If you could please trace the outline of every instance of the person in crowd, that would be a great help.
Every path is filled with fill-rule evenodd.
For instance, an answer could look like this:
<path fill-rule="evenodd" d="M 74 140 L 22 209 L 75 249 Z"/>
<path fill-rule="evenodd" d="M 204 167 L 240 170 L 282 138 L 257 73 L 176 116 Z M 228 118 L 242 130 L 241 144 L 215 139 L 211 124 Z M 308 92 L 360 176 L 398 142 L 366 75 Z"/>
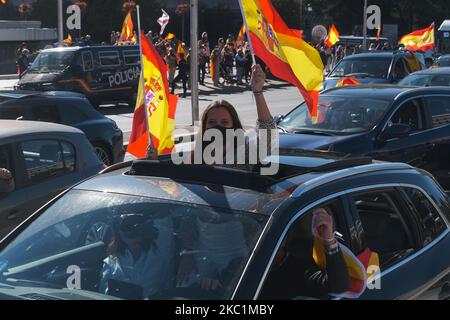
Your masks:
<path fill-rule="evenodd" d="M 242 80 L 244 76 L 245 69 L 247 61 L 247 59 L 243 52 L 242 48 L 240 48 L 237 53 L 235 59 L 236 68 L 237 76 L 237 83 L 238 85 L 242 85 L 243 84 Z"/>
<path fill-rule="evenodd" d="M 327 207 L 312 210 L 312 222 L 309 218 L 300 223 L 286 236 L 276 257 L 261 293 L 261 299 L 274 300 L 291 300 L 298 297 L 323 299 L 329 299 L 330 295 L 345 293 L 349 288 L 350 278 L 346 263 L 338 242 L 335 237 L 333 217 Z M 322 268 L 317 265 L 313 257 L 313 251 L 315 236 L 311 229 L 311 225 L 318 238 L 323 241 L 325 249 L 326 267 Z"/>
<path fill-rule="evenodd" d="M 235 54 L 233 44 L 231 41 L 228 41 L 224 48 L 222 53 L 223 57 L 222 67 L 225 73 L 226 73 L 225 77 L 229 79 L 233 79 L 233 69 L 236 52 Z"/>
<path fill-rule="evenodd" d="M 247 42 L 245 42 L 244 47 L 244 53 L 246 60 L 244 73 L 245 81 L 248 85 L 250 83 L 251 71 L 252 73 L 253 60 L 251 52 L 249 48 L 249 43 Z"/>
<path fill-rule="evenodd" d="M 174 49 L 171 46 L 168 50 L 168 54 L 166 55 L 165 60 L 169 68 L 169 71 L 168 80 L 170 84 L 172 83 L 175 77 L 175 75 L 177 67 L 177 61 L 178 59 Z"/>
<path fill-rule="evenodd" d="M 198 55 L 199 75 L 199 83 L 204 86 L 204 82 L 206 73 L 206 65 L 209 59 L 209 56 L 208 51 L 205 45 L 200 41 L 199 42 Z"/>
<path fill-rule="evenodd" d="M 220 86 L 219 85 L 220 69 L 219 69 L 221 61 L 221 54 L 222 48 L 218 45 L 212 50 L 210 58 L 211 59 L 210 66 L 210 67 L 214 65 L 214 71 L 211 67 L 210 72 L 211 76 L 213 80 L 213 85 L 216 87 Z"/>
<path fill-rule="evenodd" d="M 208 57 L 212 54 L 211 53 L 210 45 L 207 32 L 203 32 L 200 40 L 205 49 L 206 53 Z M 209 58 L 208 60 L 207 58 L 206 66 L 206 70 L 209 70 L 210 66 Z"/>
<path fill-rule="evenodd" d="M 21 57 L 22 52 L 24 49 L 28 49 L 27 46 L 26 42 L 22 42 L 21 44 L 16 51 L 16 59 L 19 59 L 20 55 Z"/>
<path fill-rule="evenodd" d="M 184 54 L 180 54 L 180 58 L 178 64 L 178 74 L 172 82 L 171 85 L 172 88 L 171 93 L 174 94 L 176 85 L 181 79 L 183 86 L 183 93 L 182 97 L 185 98 L 186 96 L 187 91 L 188 71 L 188 65 L 186 60 Z"/>
<path fill-rule="evenodd" d="M 15 188 L 15 184 L 13 176 L 9 170 L 5 168 L 0 168 L 0 194 L 3 193 L 8 193 L 14 191 Z"/>
<path fill-rule="evenodd" d="M 28 68 L 30 64 L 29 59 L 29 57 L 30 51 L 26 48 L 22 50 L 22 54 L 19 57 L 17 61 L 17 65 L 18 69 L 19 79 L 21 79 L 24 73 Z"/>
<path fill-rule="evenodd" d="M 86 46 L 92 46 L 93 44 L 93 43 L 91 39 L 91 35 L 87 34 L 85 37 L 85 41 L 84 41 Z"/>

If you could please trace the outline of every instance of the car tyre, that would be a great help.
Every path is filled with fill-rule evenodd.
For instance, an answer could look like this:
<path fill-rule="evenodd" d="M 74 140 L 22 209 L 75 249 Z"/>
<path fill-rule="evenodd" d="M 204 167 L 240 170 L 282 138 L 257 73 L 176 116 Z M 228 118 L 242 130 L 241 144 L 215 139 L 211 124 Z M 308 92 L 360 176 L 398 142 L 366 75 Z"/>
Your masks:
<path fill-rule="evenodd" d="M 109 149 L 102 144 L 98 143 L 94 143 L 93 146 L 96 153 L 102 163 L 106 165 L 107 166 L 114 164 L 113 158 Z"/>

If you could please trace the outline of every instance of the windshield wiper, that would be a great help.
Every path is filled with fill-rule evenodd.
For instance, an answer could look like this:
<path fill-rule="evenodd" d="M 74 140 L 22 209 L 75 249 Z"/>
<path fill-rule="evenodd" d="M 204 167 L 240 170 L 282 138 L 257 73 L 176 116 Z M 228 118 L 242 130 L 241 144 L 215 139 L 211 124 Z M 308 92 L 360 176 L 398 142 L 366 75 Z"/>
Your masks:
<path fill-rule="evenodd" d="M 332 133 L 316 130 L 294 130 L 296 131 L 292 131 L 292 133 L 297 134 L 305 134 L 316 135 L 331 136 L 335 136 L 337 135 Z"/>

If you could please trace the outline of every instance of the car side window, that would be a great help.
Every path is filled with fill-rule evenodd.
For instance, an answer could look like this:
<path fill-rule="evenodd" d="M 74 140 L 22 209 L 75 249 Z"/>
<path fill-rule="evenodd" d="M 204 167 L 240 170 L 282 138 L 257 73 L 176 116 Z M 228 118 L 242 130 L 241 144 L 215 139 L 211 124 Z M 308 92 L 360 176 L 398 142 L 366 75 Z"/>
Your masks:
<path fill-rule="evenodd" d="M 48 104 L 40 103 L 32 106 L 32 119 L 30 120 L 38 121 L 54 123 L 61 123 L 60 115 L 56 104 Z"/>
<path fill-rule="evenodd" d="M 323 261 L 321 261 L 317 249 L 317 239 L 313 232 L 314 219 L 313 212 L 317 209 L 325 209 L 327 213 L 331 218 L 333 222 L 335 238 L 341 243 L 346 245 L 345 234 L 348 234 L 343 230 L 344 210 L 340 199 L 319 206 L 305 214 L 295 222 L 289 229 L 281 245 L 276 254 L 259 296 L 259 299 L 268 299 L 281 300 L 317 298 L 317 299 L 328 298 L 331 293 L 336 293 L 327 291 L 335 285 L 338 287 L 343 287 L 333 279 L 328 282 L 327 273 L 328 268 L 324 268 Z M 337 274 L 343 275 L 339 279 L 345 279 L 347 271 L 345 264 L 336 266 Z M 336 289 L 340 292 L 347 289 L 345 282 L 344 288 Z"/>
<path fill-rule="evenodd" d="M 428 198 L 419 190 L 414 188 L 404 188 L 405 191 L 412 203 L 416 216 L 418 220 L 418 226 L 420 230 L 422 237 L 421 245 L 424 246 L 428 244 L 434 240 L 446 230 L 446 225 L 442 218 Z"/>
<path fill-rule="evenodd" d="M 11 159 L 10 146 L 8 145 L 1 145 L 0 148 L 0 168 L 4 168 L 8 169 L 12 174 L 13 172 L 12 163 Z"/>
<path fill-rule="evenodd" d="M 76 153 L 75 148 L 71 143 L 65 142 L 61 142 L 61 144 L 63 152 L 64 166 L 66 170 L 64 171 L 69 172 L 74 172 L 76 169 Z"/>
<path fill-rule="evenodd" d="M 365 193 L 352 194 L 349 196 L 350 204 L 359 216 L 362 224 L 364 237 L 365 242 L 371 251 L 378 254 L 380 261 L 380 269 L 382 271 L 394 265 L 413 253 L 415 250 L 414 236 L 410 228 L 411 223 L 408 214 L 399 203 L 398 193 L 394 190 L 378 190 Z"/>
<path fill-rule="evenodd" d="M 0 118 L 3 119 L 12 120 L 16 120 L 24 116 L 25 112 L 24 108 L 20 106 L 16 105 L 2 105 L 0 108 Z"/>
<path fill-rule="evenodd" d="M 394 80 L 400 80 L 404 78 L 405 78 L 408 73 L 403 59 L 398 59 L 395 64 L 393 70 L 393 76 Z"/>
<path fill-rule="evenodd" d="M 93 60 L 93 56 L 91 51 L 83 51 L 82 54 L 82 59 L 83 69 L 85 72 L 92 71 L 94 68 Z"/>
<path fill-rule="evenodd" d="M 416 132 L 422 130 L 424 127 L 424 123 L 423 114 L 421 111 L 421 104 L 419 100 L 412 100 L 407 102 L 402 106 L 400 108 L 392 117 L 389 124 L 400 124 L 409 125 L 411 129 L 411 132 Z"/>
<path fill-rule="evenodd" d="M 423 99 L 426 109 L 427 107 L 432 118 L 432 127 L 434 128 L 442 126 L 450 123 L 450 102 L 449 104 L 450 97 L 446 97 L 442 96 L 443 97 L 428 97 Z"/>
<path fill-rule="evenodd" d="M 55 140 L 33 140 L 21 143 L 22 152 L 24 158 L 29 182 L 33 184 L 44 181 L 55 176 L 62 174 L 66 171 L 64 161 L 63 152 L 59 141 Z"/>

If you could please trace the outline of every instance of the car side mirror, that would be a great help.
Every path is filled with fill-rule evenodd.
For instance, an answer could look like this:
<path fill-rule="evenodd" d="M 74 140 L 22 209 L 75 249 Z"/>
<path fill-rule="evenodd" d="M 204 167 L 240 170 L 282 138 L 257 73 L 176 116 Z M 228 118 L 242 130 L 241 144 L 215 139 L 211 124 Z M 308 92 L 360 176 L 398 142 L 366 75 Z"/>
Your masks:
<path fill-rule="evenodd" d="M 274 118 L 274 122 L 278 125 L 284 118 L 284 116 L 282 115 L 276 115 Z"/>
<path fill-rule="evenodd" d="M 411 132 L 411 128 L 409 125 L 403 124 L 394 124 L 390 126 L 382 133 L 381 137 L 383 141 L 384 140 L 385 140 L 397 138 L 403 138 L 408 136 Z"/>

